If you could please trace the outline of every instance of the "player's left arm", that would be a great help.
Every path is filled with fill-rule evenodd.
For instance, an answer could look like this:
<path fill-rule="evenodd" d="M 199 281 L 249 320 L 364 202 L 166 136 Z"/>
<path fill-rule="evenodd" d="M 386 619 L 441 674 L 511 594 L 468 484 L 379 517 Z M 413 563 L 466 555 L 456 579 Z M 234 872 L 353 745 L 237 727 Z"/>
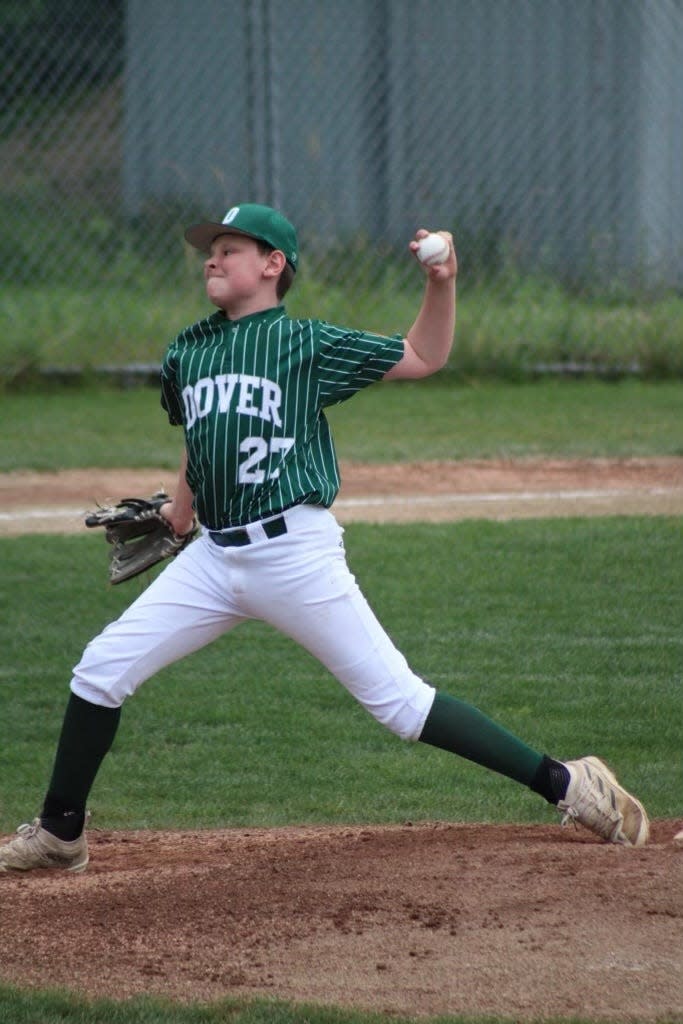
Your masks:
<path fill-rule="evenodd" d="M 184 448 L 181 460 L 175 494 L 171 501 L 161 507 L 160 512 L 171 524 L 176 534 L 182 536 L 191 529 L 194 523 L 194 495 L 186 479 L 187 463 L 188 457 L 186 448 Z"/>
<path fill-rule="evenodd" d="M 384 376 L 383 380 L 416 379 L 428 376 L 443 368 L 446 363 L 453 344 L 456 318 L 456 292 L 457 260 L 452 235 L 448 232 L 439 232 L 449 241 L 450 252 L 445 262 L 430 266 L 420 264 L 426 274 L 425 288 L 421 307 L 415 320 L 404 340 L 404 355 Z M 410 245 L 411 251 L 416 254 L 420 237 L 424 237 L 428 232 L 420 228 Z"/>

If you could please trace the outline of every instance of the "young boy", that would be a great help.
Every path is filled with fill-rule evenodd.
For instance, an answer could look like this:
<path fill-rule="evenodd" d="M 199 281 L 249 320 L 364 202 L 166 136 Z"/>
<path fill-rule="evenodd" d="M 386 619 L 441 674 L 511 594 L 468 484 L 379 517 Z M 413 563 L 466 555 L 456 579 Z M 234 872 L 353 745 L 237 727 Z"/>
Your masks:
<path fill-rule="evenodd" d="M 186 240 L 205 254 L 205 292 L 218 311 L 180 333 L 167 352 L 161 372 L 162 403 L 172 425 L 183 425 L 185 442 L 175 497 L 163 509 L 177 534 L 187 533 L 197 515 L 202 535 L 173 560 L 132 605 L 87 646 L 74 674 L 51 778 L 40 816 L 0 849 L 0 871 L 55 867 L 78 872 L 89 863 L 85 831 L 86 801 L 100 765 L 113 742 L 123 701 L 160 668 L 207 644 L 247 619 L 263 619 L 302 645 L 318 659 L 379 722 L 404 739 L 417 740 L 451 751 L 523 784 L 609 842 L 638 846 L 647 842 L 649 827 L 645 810 L 595 757 L 561 763 L 537 752 L 472 707 L 435 689 L 413 672 L 375 618 L 346 564 L 341 529 L 329 510 L 340 486 L 335 452 L 323 410 L 376 381 L 423 378 L 444 367 L 452 345 L 455 325 L 457 260 L 450 233 L 440 232 L 450 245 L 447 261 L 427 268 L 422 306 L 405 338 L 386 337 L 311 320 L 291 320 L 280 304 L 298 269 L 296 230 L 278 211 L 255 203 L 231 208 L 221 223 L 198 224 L 186 230 Z M 420 229 L 409 246 L 414 254 L 425 231 Z"/>

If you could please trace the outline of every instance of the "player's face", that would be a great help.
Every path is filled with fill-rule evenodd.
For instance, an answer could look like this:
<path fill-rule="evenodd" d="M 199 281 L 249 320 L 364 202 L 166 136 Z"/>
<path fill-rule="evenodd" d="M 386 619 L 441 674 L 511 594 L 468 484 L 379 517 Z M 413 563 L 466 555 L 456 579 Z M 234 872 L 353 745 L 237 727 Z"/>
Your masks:
<path fill-rule="evenodd" d="M 251 238 L 235 234 L 226 234 L 218 237 L 212 244 L 210 253 L 204 264 L 205 285 L 208 298 L 214 305 L 227 311 L 237 308 L 257 294 L 263 283 L 263 273 L 269 258 L 261 254 L 256 242 Z"/>

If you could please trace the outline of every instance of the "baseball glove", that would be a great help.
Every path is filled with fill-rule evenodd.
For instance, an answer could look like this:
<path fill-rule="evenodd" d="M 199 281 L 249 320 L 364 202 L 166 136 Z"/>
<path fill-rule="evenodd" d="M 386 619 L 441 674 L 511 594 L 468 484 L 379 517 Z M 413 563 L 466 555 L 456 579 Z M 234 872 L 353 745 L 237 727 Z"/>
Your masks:
<path fill-rule="evenodd" d="M 107 542 L 112 545 L 109 558 L 108 576 L 110 584 L 118 584 L 136 576 L 168 557 L 174 557 L 191 542 L 197 531 L 196 523 L 189 532 L 183 535 L 176 535 L 169 521 L 159 513 L 161 506 L 170 500 L 166 492 L 160 491 L 148 498 L 124 498 L 113 505 L 103 506 L 85 516 L 86 527 L 104 527 Z"/>

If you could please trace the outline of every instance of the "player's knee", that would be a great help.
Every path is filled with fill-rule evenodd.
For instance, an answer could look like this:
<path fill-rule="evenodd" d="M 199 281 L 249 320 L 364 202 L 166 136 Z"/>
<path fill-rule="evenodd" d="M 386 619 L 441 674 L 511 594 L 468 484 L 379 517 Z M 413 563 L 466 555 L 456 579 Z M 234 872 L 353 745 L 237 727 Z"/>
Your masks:
<path fill-rule="evenodd" d="M 393 695 L 366 707 L 378 722 L 390 730 L 394 734 L 407 741 L 417 741 L 421 734 L 428 714 L 433 702 L 435 692 L 433 688 L 417 677 L 412 676 L 408 690 L 404 685 Z"/>
<path fill-rule="evenodd" d="M 122 700 L 119 694 L 101 685 L 95 685 L 83 678 L 76 676 L 71 681 L 71 691 L 77 696 L 91 704 L 111 709 L 115 709 L 121 706 Z"/>
<path fill-rule="evenodd" d="M 383 725 L 400 738 L 407 741 L 415 741 L 419 738 L 424 724 L 425 716 L 418 716 L 413 708 L 406 707 L 386 718 L 377 716 L 378 720 Z"/>

